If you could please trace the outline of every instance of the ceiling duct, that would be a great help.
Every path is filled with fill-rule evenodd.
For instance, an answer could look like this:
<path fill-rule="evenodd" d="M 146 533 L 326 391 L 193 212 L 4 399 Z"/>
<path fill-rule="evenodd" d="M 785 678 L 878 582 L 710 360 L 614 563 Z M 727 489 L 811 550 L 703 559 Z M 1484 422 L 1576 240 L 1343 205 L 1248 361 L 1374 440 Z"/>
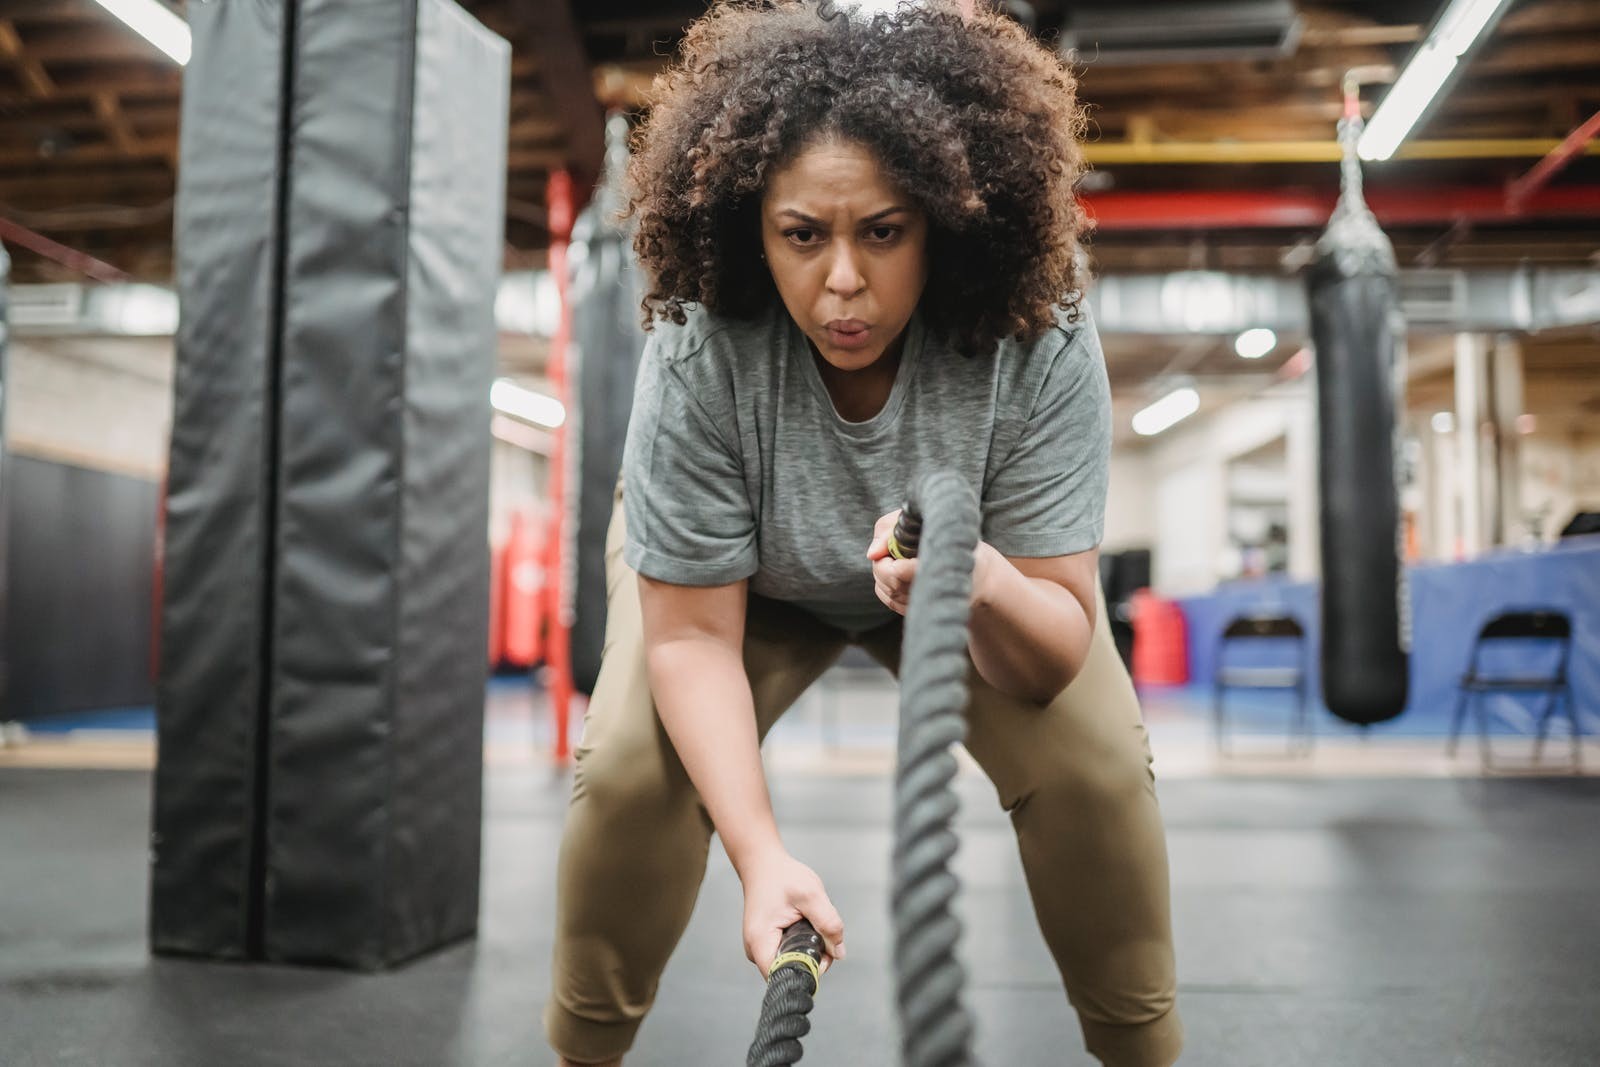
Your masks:
<path fill-rule="evenodd" d="M 1101 333 L 1223 336 L 1262 326 L 1283 334 L 1302 334 L 1309 328 L 1304 281 L 1294 276 L 1194 270 L 1163 273 L 1108 274 L 1096 278 L 1086 293 L 1091 312 Z M 1401 270 L 1398 281 L 1400 306 L 1409 328 L 1415 332 L 1536 332 L 1548 329 L 1600 325 L 1600 268 L 1499 268 Z M 170 287 L 128 283 L 100 285 L 59 284 L 10 286 L 11 325 L 17 335 L 169 336 L 177 325 L 177 296 Z M 508 272 L 502 278 L 495 310 L 500 330 L 508 335 L 549 337 L 557 323 L 560 301 L 548 272 Z"/>
<path fill-rule="evenodd" d="M 1179 3 L 1080 5 L 1073 7 L 1063 26 L 1060 46 L 1063 53 L 1076 52 L 1076 60 L 1101 66 L 1248 59 L 1268 59 L 1288 55 L 1297 45 L 1302 23 L 1292 0 L 1196 0 Z"/>

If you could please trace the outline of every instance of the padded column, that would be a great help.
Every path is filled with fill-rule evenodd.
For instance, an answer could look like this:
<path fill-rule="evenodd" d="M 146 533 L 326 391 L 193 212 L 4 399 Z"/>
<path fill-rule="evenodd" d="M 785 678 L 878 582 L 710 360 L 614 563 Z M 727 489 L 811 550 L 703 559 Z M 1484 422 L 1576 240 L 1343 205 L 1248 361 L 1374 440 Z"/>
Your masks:
<path fill-rule="evenodd" d="M 175 393 L 169 463 L 161 635 L 157 693 L 159 758 L 154 781 L 150 934 L 153 951 L 237 959 L 259 955 L 262 874 L 259 835 L 267 687 L 264 669 L 274 558 L 272 527 L 279 298 L 279 205 L 283 183 L 282 105 L 287 31 L 293 12 L 280 2 L 195 4 L 189 13 L 194 55 L 185 69 L 175 239 L 181 314 L 176 340 Z"/>
<path fill-rule="evenodd" d="M 446 0 L 299 0 L 282 11 L 277 141 L 286 171 L 277 196 L 256 204 L 278 239 L 269 307 L 260 439 L 270 478 L 248 507 L 266 550 L 253 556 L 261 597 L 240 609 L 259 633 L 248 668 L 258 680 L 250 730 L 211 728 L 179 669 L 164 689 L 163 742 L 183 726 L 250 739 L 249 758 L 198 771 L 237 793 L 240 762 L 251 766 L 244 925 L 249 958 L 381 968 L 474 932 L 480 852 L 482 715 L 488 604 L 488 394 L 496 356 L 493 302 L 501 253 L 509 60 L 507 46 Z M 157 886 L 155 915 L 167 914 L 162 891 L 183 896 L 193 826 L 172 823 L 158 793 L 157 823 L 172 874 Z M 186 96 L 203 113 L 239 75 L 215 69 L 216 83 L 197 82 L 192 64 Z M 232 43 L 225 10 L 262 5 L 195 5 L 195 19 Z M 186 273 L 185 310 L 215 300 L 199 270 Z M 174 667 L 200 657 L 169 625 L 163 647 Z M 185 152 L 213 165 L 221 143 L 186 141 Z M 200 607 L 169 590 L 169 618 Z M 228 362 L 180 348 L 180 366 Z M 203 827 L 203 836 L 222 837 L 238 826 L 232 819 Z M 237 904 L 238 893 L 214 897 L 217 912 Z M 197 57 L 211 40 L 196 26 Z M 240 251 L 219 242 L 216 259 Z"/>

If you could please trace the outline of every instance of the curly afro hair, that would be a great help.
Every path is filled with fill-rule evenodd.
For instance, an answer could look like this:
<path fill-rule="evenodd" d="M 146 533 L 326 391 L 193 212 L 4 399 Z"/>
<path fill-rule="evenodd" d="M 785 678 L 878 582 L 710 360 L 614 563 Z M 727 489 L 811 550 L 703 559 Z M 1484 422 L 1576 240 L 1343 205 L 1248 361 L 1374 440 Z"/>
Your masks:
<path fill-rule="evenodd" d="M 655 81 L 651 114 L 636 132 L 628 170 L 626 214 L 638 217 L 634 244 L 648 279 L 642 307 L 646 330 L 657 317 L 684 323 L 684 304 L 696 303 L 715 313 L 745 318 L 761 313 L 778 294 L 760 255 L 759 208 L 766 177 L 819 139 L 853 140 L 871 151 L 892 180 L 921 206 L 929 220 L 929 278 L 922 305 L 926 322 L 966 355 L 992 352 L 1003 337 L 1035 338 L 1054 323 L 1058 307 L 1075 319 L 1081 290 L 1079 242 L 1086 223 L 1073 191 L 1084 165 L 1078 142 L 1086 125 L 1071 69 L 1009 18 L 985 11 L 967 20 L 946 0 L 866 16 L 826 0 L 727 0 L 689 27 L 678 61 Z"/>

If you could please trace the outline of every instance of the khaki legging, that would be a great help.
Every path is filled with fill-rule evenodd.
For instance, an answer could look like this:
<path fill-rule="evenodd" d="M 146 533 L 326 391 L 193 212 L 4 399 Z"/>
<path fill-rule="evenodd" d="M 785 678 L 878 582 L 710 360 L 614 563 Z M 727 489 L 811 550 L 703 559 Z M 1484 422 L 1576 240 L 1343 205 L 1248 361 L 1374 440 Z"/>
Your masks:
<path fill-rule="evenodd" d="M 967 748 L 991 779 L 1014 826 L 1036 915 L 1092 1054 L 1114 1067 L 1164 1067 L 1175 1060 L 1183 1041 L 1175 995 L 1166 852 L 1146 734 L 1132 685 L 1108 634 L 1103 598 L 1091 650 L 1081 674 L 1046 708 L 1001 694 L 972 671 Z M 575 782 L 560 852 L 552 995 L 544 1017 L 551 1046 L 573 1062 L 601 1062 L 626 1053 L 654 999 L 658 981 L 690 918 L 705 870 L 712 824 L 655 713 L 648 682 L 635 574 L 622 559 L 623 527 L 620 493 L 606 551 L 609 611 L 602 666 L 576 754 Z M 752 595 L 747 615 L 744 655 L 760 736 L 842 652 L 851 637 L 790 605 Z M 855 638 L 867 652 L 892 670 L 897 666 L 900 625 L 893 623 Z"/>

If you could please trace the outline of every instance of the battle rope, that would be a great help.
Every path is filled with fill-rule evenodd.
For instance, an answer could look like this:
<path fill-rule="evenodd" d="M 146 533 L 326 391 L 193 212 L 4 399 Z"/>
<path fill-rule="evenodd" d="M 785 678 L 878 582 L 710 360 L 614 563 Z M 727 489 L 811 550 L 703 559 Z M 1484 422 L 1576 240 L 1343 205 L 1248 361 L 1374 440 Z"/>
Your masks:
<path fill-rule="evenodd" d="M 964 710 L 968 699 L 966 646 L 973 558 L 979 535 L 979 509 L 971 488 L 957 474 L 931 474 L 915 485 L 890 541 L 891 555 L 913 559 L 926 542 L 906 617 L 902 648 L 893 873 L 896 981 L 903 1067 L 964 1067 L 972 1062 L 973 1023 L 961 997 L 965 973 L 955 954 L 962 929 L 951 907 L 959 885 L 949 866 L 959 844 L 953 826 L 958 804 L 952 785 L 958 767 L 951 748 L 965 738 Z M 802 1057 L 800 1040 L 808 1031 L 823 943 L 804 920 L 788 929 L 772 968 L 755 1039 L 747 1059 L 747 1067 L 789 1067 Z"/>

